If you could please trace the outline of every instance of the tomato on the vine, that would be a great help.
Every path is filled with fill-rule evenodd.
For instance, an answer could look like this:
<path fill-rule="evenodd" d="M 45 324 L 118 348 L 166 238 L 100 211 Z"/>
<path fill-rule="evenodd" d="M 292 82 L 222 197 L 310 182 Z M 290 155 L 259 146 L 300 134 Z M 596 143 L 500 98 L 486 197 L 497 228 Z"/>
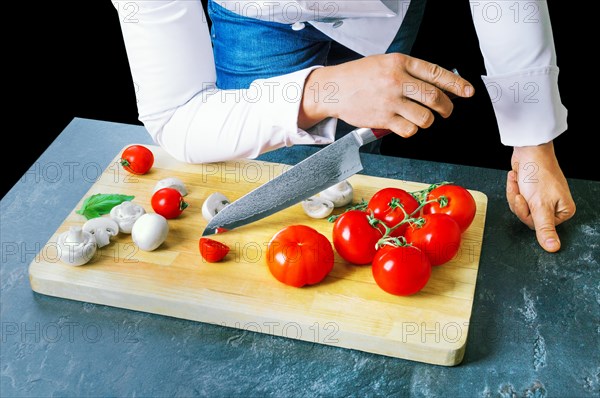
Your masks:
<path fill-rule="evenodd" d="M 154 193 L 151 199 L 151 204 L 154 211 L 168 219 L 176 218 L 180 215 L 188 205 L 184 200 L 183 197 L 179 191 L 173 188 L 162 188 Z"/>
<path fill-rule="evenodd" d="M 270 271 L 275 278 L 284 284 L 296 287 L 316 284 L 325 278 L 333 268 L 334 260 L 334 252 L 328 239 L 322 234 L 313 228 L 302 225 L 293 225 L 284 228 L 275 234 L 268 244 L 267 250 L 266 261 Z"/>
<path fill-rule="evenodd" d="M 425 252 L 429 258 L 432 266 L 442 265 L 452 259 L 458 252 L 461 240 L 461 233 L 459 225 L 453 218 L 446 214 L 428 214 L 422 216 L 424 223 L 420 226 L 415 223 L 411 224 L 407 229 L 404 235 L 407 241 Z"/>
<path fill-rule="evenodd" d="M 373 276 L 378 286 L 385 291 L 391 294 L 404 296 L 414 294 L 421 290 L 427 283 L 431 276 L 432 268 L 430 261 L 426 254 L 416 247 L 412 246 L 407 246 L 387 247 L 385 246 L 378 251 L 373 260 L 372 269 Z"/>
<path fill-rule="evenodd" d="M 382 229 L 374 227 L 370 224 L 368 219 L 369 213 L 359 210 L 350 210 L 340 215 L 336 220 L 333 227 L 333 243 L 336 250 L 340 256 L 350 263 L 360 265 L 370 264 L 377 251 L 376 244 L 383 235 Z"/>
<path fill-rule="evenodd" d="M 199 249 L 202 256 L 207 262 L 217 262 L 223 259 L 228 253 L 230 249 L 227 245 L 212 239 L 202 237 L 199 241 Z"/>
<path fill-rule="evenodd" d="M 476 203 L 470 192 L 466 189 L 458 185 L 449 184 L 440 186 L 432 190 L 427 197 L 427 201 L 437 200 L 438 201 L 426 204 L 423 209 L 423 214 L 435 214 L 442 213 L 451 216 L 458 224 L 462 233 L 471 225 L 476 213 Z"/>
<path fill-rule="evenodd" d="M 390 187 L 382 189 L 374 194 L 368 203 L 367 209 L 373 212 L 374 217 L 384 222 L 388 227 L 392 228 L 401 222 L 405 218 L 405 213 L 409 215 L 415 211 L 419 206 L 418 201 L 409 193 L 403 189 Z M 405 224 L 393 231 L 391 235 L 396 237 L 402 235 L 406 229 Z"/>
<path fill-rule="evenodd" d="M 151 150 L 144 146 L 140 145 L 131 145 L 124 150 L 121 156 L 120 162 L 124 169 L 133 174 L 141 175 L 147 173 L 152 168 L 154 161 L 154 156 Z"/>

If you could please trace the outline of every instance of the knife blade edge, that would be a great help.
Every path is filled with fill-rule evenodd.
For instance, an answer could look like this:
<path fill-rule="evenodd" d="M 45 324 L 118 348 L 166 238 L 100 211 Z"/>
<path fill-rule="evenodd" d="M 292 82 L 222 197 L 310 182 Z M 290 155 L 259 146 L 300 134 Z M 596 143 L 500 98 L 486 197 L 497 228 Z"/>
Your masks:
<path fill-rule="evenodd" d="M 280 175 L 247 193 L 220 211 L 208 224 L 203 232 L 203 236 L 210 235 L 218 228 L 232 229 L 263 218 L 289 207 L 329 187 L 350 177 L 363 169 L 358 149 L 365 143 L 365 138 L 355 131 L 350 133 L 298 163 L 293 167 Z M 368 134 L 373 134 L 368 129 Z"/>

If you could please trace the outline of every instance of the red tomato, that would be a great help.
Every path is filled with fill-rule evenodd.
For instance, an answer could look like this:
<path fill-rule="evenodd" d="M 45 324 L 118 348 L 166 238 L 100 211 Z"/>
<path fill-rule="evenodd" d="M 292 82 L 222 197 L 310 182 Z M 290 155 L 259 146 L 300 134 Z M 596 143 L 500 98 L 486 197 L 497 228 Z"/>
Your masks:
<path fill-rule="evenodd" d="M 369 202 L 367 207 L 377 219 L 384 221 L 387 226 L 391 228 L 400 223 L 404 218 L 404 211 L 409 215 L 418 208 L 419 203 L 411 194 L 404 190 L 399 188 L 384 188 L 375 193 Z M 402 226 L 393 231 L 391 235 L 396 237 L 402 235 L 406 229 L 406 226 Z M 394 204 L 392 202 L 393 199 L 397 199 Z M 402 208 L 399 207 L 401 204 Z"/>
<path fill-rule="evenodd" d="M 147 147 L 140 145 L 130 145 L 122 153 L 120 162 L 124 169 L 131 173 L 141 175 L 147 173 L 153 165 L 154 161 L 153 153 Z"/>
<path fill-rule="evenodd" d="M 276 233 L 268 244 L 266 261 L 271 273 L 276 279 L 285 284 L 296 287 L 315 284 L 321 281 L 333 269 L 334 255 L 330 242 L 326 237 L 311 227 L 300 225 L 293 225 L 285 228 Z"/>
<path fill-rule="evenodd" d="M 425 252 L 429 258 L 432 266 L 442 265 L 452 259 L 457 253 L 459 249 L 461 240 L 461 232 L 458 223 L 451 217 L 445 214 L 429 214 L 421 217 L 426 221 L 421 227 L 414 224 L 408 227 L 404 235 L 407 241 Z"/>
<path fill-rule="evenodd" d="M 368 217 L 369 213 L 359 210 L 351 210 L 344 213 L 336 219 L 333 228 L 333 243 L 336 250 L 342 258 L 353 264 L 363 265 L 371 263 L 376 252 L 376 244 L 383 235 L 382 230 L 374 227 L 369 224 Z"/>
<path fill-rule="evenodd" d="M 413 246 L 400 246 L 389 248 L 385 247 L 378 251 L 373 261 L 372 268 L 373 277 L 380 288 L 391 294 L 404 296 L 413 294 L 421 290 L 427 283 L 430 278 L 432 267 L 429 258 L 419 249 Z"/>
<path fill-rule="evenodd" d="M 202 256 L 206 261 L 211 263 L 220 261 L 226 256 L 230 249 L 228 246 L 220 242 L 207 238 L 202 237 L 199 241 L 199 249 Z"/>
<path fill-rule="evenodd" d="M 459 225 L 461 232 L 464 232 L 471 224 L 475 216 L 476 210 L 476 203 L 470 192 L 466 189 L 457 185 L 443 185 L 432 190 L 428 195 L 427 200 L 436 200 L 443 196 L 447 199 L 447 204 L 443 207 L 438 203 L 431 203 L 424 206 L 423 210 L 423 214 L 435 214 L 440 213 L 447 214 L 453 218 Z"/>
<path fill-rule="evenodd" d="M 162 188 L 154 193 L 151 199 L 151 204 L 154 211 L 168 219 L 172 219 L 178 217 L 188 205 L 184 200 L 183 197 L 179 191 L 173 188 Z"/>

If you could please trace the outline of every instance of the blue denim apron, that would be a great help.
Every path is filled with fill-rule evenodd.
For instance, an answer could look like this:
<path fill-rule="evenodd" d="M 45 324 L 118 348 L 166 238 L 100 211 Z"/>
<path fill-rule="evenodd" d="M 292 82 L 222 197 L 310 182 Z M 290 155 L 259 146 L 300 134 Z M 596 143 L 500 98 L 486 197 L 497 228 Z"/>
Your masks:
<path fill-rule="evenodd" d="M 221 6 L 215 0 L 208 0 L 208 14 L 212 22 L 211 34 L 217 78 L 217 87 L 221 89 L 247 89 L 254 80 L 278 76 L 317 65 L 333 65 L 362 57 L 334 41 L 309 23 L 305 23 L 302 29 L 294 30 L 290 24 L 265 21 L 242 16 Z M 415 41 L 424 12 L 426 0 L 411 0 L 402 24 L 386 53 L 396 52 L 409 54 Z M 340 120 L 336 133 L 336 139 L 349 132 L 354 128 Z M 378 153 L 381 140 L 377 140 L 369 148 L 363 148 L 366 152 Z M 338 19 L 323 22 L 339 23 Z"/>

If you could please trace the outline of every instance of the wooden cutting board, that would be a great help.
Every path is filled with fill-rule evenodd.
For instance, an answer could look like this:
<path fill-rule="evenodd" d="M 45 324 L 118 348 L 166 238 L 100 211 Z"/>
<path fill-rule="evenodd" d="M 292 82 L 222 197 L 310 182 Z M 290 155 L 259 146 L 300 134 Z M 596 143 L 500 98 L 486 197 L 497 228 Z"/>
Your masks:
<path fill-rule="evenodd" d="M 464 355 L 477 275 L 488 198 L 481 192 L 471 191 L 477 203 L 477 212 L 474 222 L 464 234 L 459 254 L 450 263 L 434 268 L 431 279 L 422 291 L 410 297 L 393 296 L 380 289 L 373 280 L 370 266 L 351 266 L 336 254 L 334 269 L 321 283 L 310 287 L 295 288 L 284 285 L 273 278 L 264 260 L 266 246 L 272 236 L 283 227 L 294 224 L 310 225 L 331 239 L 332 224 L 324 220 L 314 220 L 305 215 L 299 204 L 257 222 L 216 236 L 232 249 L 223 263 L 206 263 L 199 254 L 198 241 L 206 224 L 201 215 L 202 202 L 210 194 L 218 190 L 233 201 L 292 166 L 251 160 L 242 160 L 216 164 L 192 165 L 176 161 L 157 146 L 148 146 L 155 155 L 154 168 L 144 176 L 133 176 L 124 171 L 118 163 L 121 151 L 69 215 L 29 266 L 31 289 L 42 294 L 210 323 L 429 363 L 450 366 L 460 363 Z M 99 250 L 90 263 L 79 267 L 65 266 L 57 259 L 56 240 L 58 235 L 73 225 L 82 225 L 86 219 L 75 213 L 87 196 L 98 193 L 118 193 L 135 195 L 134 201 L 152 213 L 150 199 L 155 183 L 165 177 L 177 177 L 184 181 L 190 194 L 185 199 L 190 205 L 178 219 L 169 220 L 170 231 L 166 242 L 154 252 L 143 252 L 133 244 L 130 235 L 120 234 L 107 246 Z M 355 188 L 355 199 L 368 198 L 383 187 L 398 187 L 412 191 L 424 188 L 427 184 L 356 175 L 349 180 Z"/>

